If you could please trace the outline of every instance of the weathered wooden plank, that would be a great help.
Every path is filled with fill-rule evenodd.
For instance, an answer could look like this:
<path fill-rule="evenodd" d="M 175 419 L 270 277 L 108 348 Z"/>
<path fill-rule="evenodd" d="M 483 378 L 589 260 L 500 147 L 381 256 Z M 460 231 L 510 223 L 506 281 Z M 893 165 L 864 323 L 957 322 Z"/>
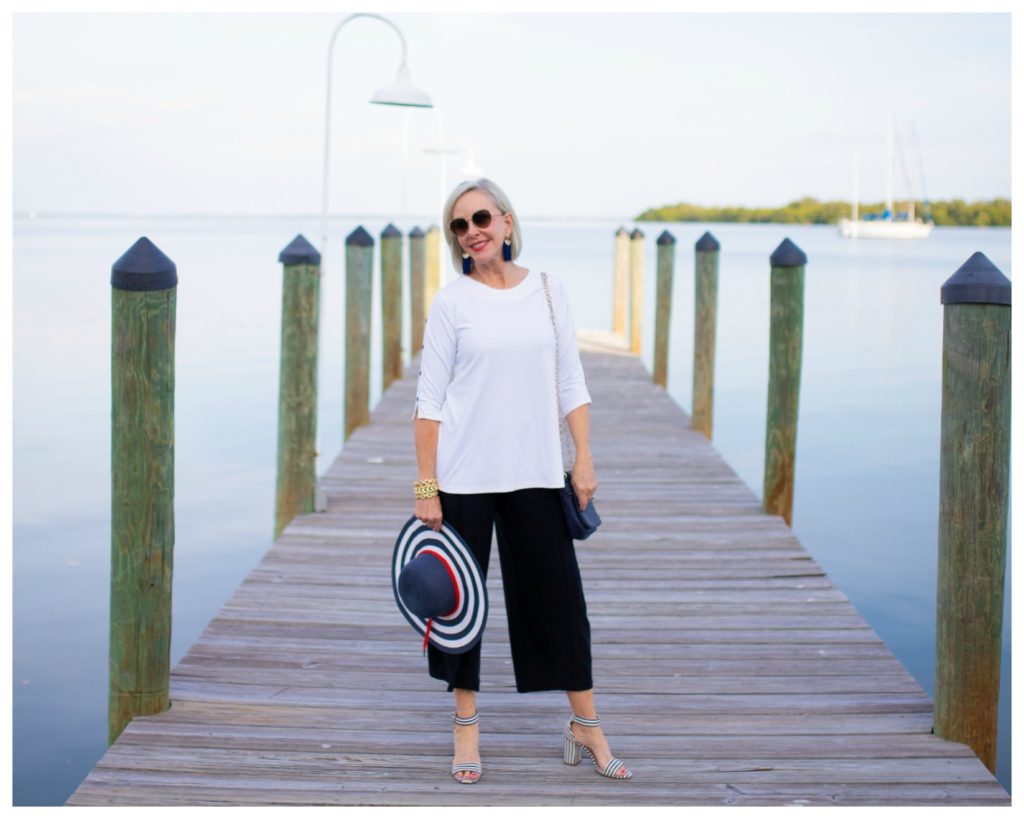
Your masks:
<path fill-rule="evenodd" d="M 354 804 L 378 803 L 395 804 L 471 804 L 568 803 L 564 796 L 567 788 L 575 792 L 572 801 L 594 804 L 667 804 L 693 802 L 707 804 L 942 804 L 995 803 L 994 794 L 983 795 L 986 784 L 975 771 L 951 783 L 942 780 L 965 766 L 963 760 L 946 760 L 947 766 L 928 759 L 902 769 L 902 776 L 879 765 L 876 778 L 857 777 L 858 762 L 842 768 L 829 777 L 827 766 L 808 762 L 787 767 L 755 760 L 719 761 L 641 759 L 649 774 L 643 782 L 626 785 L 598 779 L 592 770 L 569 768 L 550 755 L 544 760 L 496 756 L 487 771 L 488 787 L 468 789 L 436 776 L 445 763 L 445 755 L 390 756 L 388 767 L 375 767 L 356 754 L 344 759 L 326 753 L 312 766 L 307 755 L 291 762 L 276 757 L 243 770 L 193 770 L 174 775 L 158 770 L 97 770 L 96 781 L 129 789 L 129 793 L 144 783 L 154 804 L 168 804 L 168 795 L 178 790 L 185 803 L 227 803 L 221 784 L 228 776 L 232 794 L 238 790 L 239 803 L 260 804 L 260 796 L 269 804 Z M 404 776 L 393 776 L 396 762 L 401 764 Z M 425 788 L 422 782 L 433 773 L 433 784 Z M 965 792 L 970 802 L 958 800 L 957 792 Z"/>
<path fill-rule="evenodd" d="M 794 630 L 780 629 L 776 630 L 760 629 L 754 631 L 666 630 L 651 634 L 642 626 L 632 630 L 608 627 L 602 630 L 601 640 L 602 644 L 633 643 L 643 639 L 647 645 L 662 645 L 683 646 L 695 643 L 719 643 L 726 637 L 736 643 L 762 644 L 874 643 L 879 638 L 869 629 L 825 630 L 809 629 Z M 342 647 L 348 643 L 351 650 L 359 650 L 353 641 L 388 639 L 403 625 L 393 618 L 385 625 L 345 625 L 334 623 L 296 622 L 265 622 L 225 617 L 211 624 L 204 634 L 221 633 L 296 640 L 310 640 L 333 644 Z M 504 624 L 494 623 L 488 626 L 488 642 L 500 637 Z M 403 645 L 409 646 L 408 637 Z"/>
<path fill-rule="evenodd" d="M 600 643 L 592 646 L 592 655 L 595 661 L 604 661 L 610 658 L 634 661 L 654 662 L 665 657 L 682 664 L 689 659 L 730 659 L 746 663 L 756 674 L 763 661 L 775 659 L 781 660 L 834 662 L 846 659 L 890 661 L 903 668 L 879 641 L 863 643 L 806 643 L 781 644 L 771 643 L 753 644 L 716 642 L 681 644 Z M 365 639 L 349 642 L 340 651 L 338 641 L 333 642 L 299 637 L 276 638 L 227 633 L 215 633 L 208 629 L 184 660 L 206 647 L 217 653 L 233 649 L 244 650 L 248 656 L 260 656 L 266 651 L 282 650 L 312 654 L 318 652 L 331 656 L 361 657 L 376 663 L 384 656 L 393 655 L 422 660 L 418 645 L 411 645 L 409 639 Z M 509 659 L 508 641 L 489 637 L 482 647 L 484 662 Z"/>
<path fill-rule="evenodd" d="M 404 779 L 423 779 L 442 771 L 448 748 L 438 738 L 421 748 L 397 751 L 386 746 L 386 735 L 376 738 L 377 752 L 354 751 L 351 742 L 323 743 L 316 750 L 278 750 L 235 748 L 227 755 L 219 748 L 191 747 L 185 764 L 165 750 L 142 745 L 128 746 L 109 756 L 103 767 L 104 771 L 138 772 L 151 775 L 170 774 L 168 766 L 174 764 L 174 779 L 219 775 L 233 778 L 286 776 L 289 781 L 321 782 L 332 776 L 361 783 L 377 780 L 391 789 L 420 789 L 419 782 L 404 784 Z M 984 783 L 992 778 L 982 766 L 962 755 L 957 757 L 831 758 L 818 756 L 802 758 L 756 756 L 708 758 L 683 751 L 678 746 L 661 756 L 632 754 L 645 763 L 645 786 L 671 785 L 675 781 L 716 784 L 725 779 L 731 784 L 781 784 L 813 783 L 813 789 L 824 789 L 831 783 L 871 783 L 938 784 L 967 782 Z M 504 748 L 492 746 L 490 756 L 498 773 L 495 786 L 514 781 L 517 774 L 529 773 L 530 787 L 539 791 L 550 788 L 553 794 L 567 779 L 577 778 L 582 771 L 565 770 L 556 752 L 560 731 L 537 739 L 531 753 L 522 753 L 522 736 L 506 744 L 520 753 L 504 754 Z M 396 757 L 401 761 L 407 777 L 394 777 Z"/>
<path fill-rule="evenodd" d="M 614 710 L 628 711 L 640 695 L 648 706 L 655 706 L 667 717 L 696 712 L 741 714 L 776 713 L 886 713 L 931 712 L 931 701 L 921 692 L 906 693 L 806 694 L 688 694 L 681 696 L 653 691 L 654 683 L 643 678 L 624 692 L 606 691 L 600 695 L 602 713 L 610 713 Z M 354 706 L 368 701 L 366 693 L 338 687 L 319 688 L 308 686 L 270 685 L 195 681 L 175 675 L 171 693 L 184 698 L 205 698 L 257 703 L 271 701 L 279 703 Z M 417 684 L 410 679 L 404 688 L 379 688 L 373 691 L 375 703 L 387 711 L 402 710 L 415 696 L 422 696 L 426 686 L 442 692 L 444 685 Z M 489 703 L 511 697 L 514 702 L 522 697 L 514 691 L 514 682 L 510 679 L 504 688 L 481 689 Z M 656 702 L 649 702 L 654 695 L 660 695 Z"/>
<path fill-rule="evenodd" d="M 355 707 L 305 705 L 297 706 L 271 702 L 255 704 L 227 701 L 178 699 L 171 710 L 160 715 L 160 719 L 136 719 L 126 730 L 126 737 L 137 731 L 155 731 L 179 723 L 209 726 L 210 731 L 239 729 L 248 726 L 277 726 L 314 731 L 330 726 L 359 727 L 366 719 L 380 728 L 379 714 L 360 705 Z M 757 737 L 764 735 L 783 737 L 794 733 L 794 722 L 790 714 L 746 714 L 742 715 L 695 713 L 686 715 L 685 724 L 673 723 L 659 713 L 640 712 L 613 717 L 622 727 L 640 735 Z M 929 741 L 936 739 L 930 733 L 932 715 L 919 712 L 872 714 L 801 714 L 797 737 L 863 737 L 888 747 L 892 736 L 912 734 Z M 489 697 L 486 708 L 488 720 L 495 723 L 486 734 L 501 732 L 543 733 L 565 721 L 565 709 L 561 698 L 537 696 L 544 700 L 524 711 L 521 699 L 514 699 L 502 704 Z M 409 703 L 405 712 L 409 717 L 402 728 L 402 734 L 425 731 L 440 735 L 448 729 L 447 722 L 434 703 L 422 698 Z M 963 745 L 947 743 L 962 750 Z"/>
<path fill-rule="evenodd" d="M 112 755 L 104 761 L 104 770 L 117 769 L 121 756 L 134 756 L 133 745 L 149 749 L 169 745 L 182 748 L 225 749 L 284 752 L 319 751 L 340 747 L 360 749 L 360 754 L 394 754 L 395 736 L 392 729 L 380 730 L 379 722 L 355 712 L 346 720 L 343 728 L 327 725 L 237 725 L 211 726 L 207 723 L 157 723 L 126 735 L 117 756 Z M 752 758 L 777 759 L 848 759 L 877 758 L 878 738 L 873 735 L 781 735 L 761 734 L 743 738 L 743 752 Z M 645 756 L 652 758 L 676 758 L 684 744 L 687 758 L 706 759 L 736 759 L 737 735 L 646 734 L 641 737 L 618 735 L 617 742 L 642 745 Z M 974 754 L 962 744 L 942 742 L 935 737 L 917 734 L 893 734 L 885 740 L 888 759 L 969 758 Z M 536 755 L 535 740 L 523 741 L 538 734 L 558 735 L 558 725 L 549 720 L 544 725 L 515 723 L 515 733 L 499 725 L 486 733 L 485 741 L 489 752 L 506 757 Z M 438 726 L 431 725 L 429 730 L 417 730 L 412 726 L 401 732 L 401 753 L 405 755 L 436 754 L 439 750 Z"/>
<path fill-rule="evenodd" d="M 870 690 L 879 691 L 914 691 L 918 686 L 903 669 L 885 661 L 820 661 L 811 663 L 778 659 L 758 662 L 759 673 L 745 660 L 708 660 L 674 664 L 667 669 L 653 665 L 646 670 L 650 679 L 669 678 L 704 692 L 734 693 L 742 687 L 754 691 L 770 692 Z M 339 657 L 335 655 L 316 658 L 308 655 L 277 653 L 257 661 L 246 655 L 225 652 L 222 656 L 204 657 L 196 654 L 178 666 L 178 673 L 182 678 L 223 679 L 242 673 L 253 679 L 291 681 L 284 671 L 304 674 L 315 669 L 321 684 L 329 684 L 359 673 L 366 663 L 366 656 Z M 602 691 L 611 686 L 626 686 L 635 672 L 636 660 L 599 660 L 595 666 L 595 677 Z M 406 658 L 376 654 L 372 664 L 378 676 L 414 672 Z M 484 686 L 509 683 L 508 677 L 499 678 L 484 669 Z M 748 681 L 748 677 L 759 678 L 756 682 Z"/>
<path fill-rule="evenodd" d="M 731 695 L 747 694 L 754 695 L 793 694 L 798 695 L 916 693 L 920 686 L 907 675 L 847 676 L 830 675 L 794 677 L 751 675 L 743 676 L 706 674 L 647 674 L 643 684 L 638 687 L 633 674 L 624 672 L 619 674 L 601 673 L 595 675 L 602 692 L 641 691 L 648 694 Z M 415 676 L 420 669 L 401 667 L 389 672 L 364 672 L 348 667 L 343 676 L 338 668 L 325 669 L 314 666 L 294 668 L 256 667 L 246 664 L 178 666 L 177 678 L 198 684 L 232 683 L 244 675 L 248 685 L 333 689 L 340 682 L 349 685 L 360 685 L 377 690 L 416 691 Z M 514 680 L 508 675 L 495 676 L 481 673 L 481 689 L 514 686 Z"/>
<path fill-rule="evenodd" d="M 569 803 L 565 798 L 514 787 L 500 790 L 468 787 L 445 783 L 419 793 L 401 793 L 369 788 L 358 790 L 340 783 L 314 790 L 306 783 L 277 782 L 263 778 L 253 783 L 234 782 L 229 795 L 222 789 L 157 781 L 153 784 L 135 775 L 128 780 L 96 775 L 97 781 L 105 784 L 102 793 L 95 795 L 81 789 L 68 804 L 93 806 L 115 804 L 174 806 L 215 805 L 259 806 L 360 805 L 426 806 L 430 805 L 495 806 L 499 805 L 540 806 Z M 989 785 L 965 783 L 952 788 L 932 784 L 916 785 L 873 783 L 865 785 L 833 785 L 822 794 L 810 794 L 807 785 L 771 787 L 678 784 L 668 789 L 649 789 L 640 794 L 636 787 L 626 786 L 621 794 L 607 790 L 612 783 L 585 783 L 585 788 L 573 788 L 572 805 L 743 805 L 774 806 L 798 805 L 945 806 L 1006 805 L 1007 799 L 993 792 Z M 495 777 L 488 772 L 488 784 Z"/>
<path fill-rule="evenodd" d="M 610 586 L 596 593 L 588 591 L 588 600 L 598 600 L 601 608 L 607 612 L 641 603 L 646 611 L 667 613 L 679 610 L 699 611 L 728 610 L 736 612 L 747 611 L 803 611 L 807 610 L 849 612 L 849 606 L 845 596 L 833 589 L 819 589 L 813 592 L 788 588 L 764 591 L 749 588 L 738 591 L 727 588 L 720 591 L 666 588 L 659 590 L 658 600 L 652 600 L 649 590 L 617 586 Z M 316 583 L 316 576 L 310 575 L 305 578 L 285 581 L 267 576 L 250 577 L 231 598 L 232 603 L 253 599 L 271 600 L 277 596 L 296 599 L 296 604 L 330 598 L 337 605 L 365 606 L 365 601 L 390 601 L 393 597 L 391 589 L 385 586 L 345 585 L 327 582 Z"/>

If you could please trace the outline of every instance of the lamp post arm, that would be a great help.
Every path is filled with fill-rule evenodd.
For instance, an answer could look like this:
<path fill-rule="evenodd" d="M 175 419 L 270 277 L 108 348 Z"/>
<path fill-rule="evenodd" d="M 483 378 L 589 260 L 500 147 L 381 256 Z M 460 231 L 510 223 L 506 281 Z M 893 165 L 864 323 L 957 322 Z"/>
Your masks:
<path fill-rule="evenodd" d="M 403 145 L 402 158 L 403 176 L 402 199 L 402 214 L 403 220 L 407 218 L 408 212 L 408 186 L 409 164 L 409 136 L 412 111 L 407 109 L 404 120 L 403 127 Z"/>
<path fill-rule="evenodd" d="M 326 88 L 325 117 L 325 129 L 321 224 L 322 236 L 320 250 L 322 255 L 326 252 L 327 236 L 327 221 L 329 194 L 329 169 L 332 81 L 333 53 L 337 38 L 342 28 L 352 20 L 363 17 L 368 18 L 373 18 L 385 23 L 393 29 L 400 39 L 402 51 L 401 65 L 405 66 L 407 54 L 406 40 L 396 25 L 387 18 L 377 14 L 369 13 L 355 13 L 347 17 L 336 26 L 331 36 L 328 49 Z"/>

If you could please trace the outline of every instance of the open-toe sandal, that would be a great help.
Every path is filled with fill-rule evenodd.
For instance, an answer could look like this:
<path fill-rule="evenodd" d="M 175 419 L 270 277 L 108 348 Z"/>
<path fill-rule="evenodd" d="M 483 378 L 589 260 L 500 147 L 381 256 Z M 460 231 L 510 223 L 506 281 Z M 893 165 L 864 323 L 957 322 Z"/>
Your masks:
<path fill-rule="evenodd" d="M 568 765 L 577 765 L 581 760 L 581 751 L 586 751 L 593 761 L 597 773 L 608 778 L 619 779 L 630 779 L 634 773 L 620 760 L 614 757 L 602 768 L 598 766 L 596 757 L 591 748 L 576 739 L 572 731 L 573 722 L 585 727 L 598 727 L 600 723 L 600 718 L 586 719 L 574 714 L 566 724 L 564 731 L 564 751 L 563 762 Z"/>

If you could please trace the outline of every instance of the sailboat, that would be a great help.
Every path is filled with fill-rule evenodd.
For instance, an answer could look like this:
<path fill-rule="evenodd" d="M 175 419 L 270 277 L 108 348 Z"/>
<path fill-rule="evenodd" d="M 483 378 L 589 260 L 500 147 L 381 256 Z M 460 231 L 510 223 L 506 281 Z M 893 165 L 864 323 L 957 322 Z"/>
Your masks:
<path fill-rule="evenodd" d="M 894 162 L 893 139 L 894 129 L 891 120 L 888 138 L 888 159 L 886 209 L 882 215 L 859 219 L 859 196 L 857 188 L 857 165 L 855 157 L 854 186 L 854 195 L 851 219 L 841 218 L 838 223 L 840 233 L 845 238 L 923 239 L 929 236 L 935 224 L 929 218 L 927 222 L 915 217 L 913 197 L 909 192 L 909 175 L 907 175 L 909 199 L 906 212 L 896 213 L 894 209 L 893 192 L 893 170 Z"/>

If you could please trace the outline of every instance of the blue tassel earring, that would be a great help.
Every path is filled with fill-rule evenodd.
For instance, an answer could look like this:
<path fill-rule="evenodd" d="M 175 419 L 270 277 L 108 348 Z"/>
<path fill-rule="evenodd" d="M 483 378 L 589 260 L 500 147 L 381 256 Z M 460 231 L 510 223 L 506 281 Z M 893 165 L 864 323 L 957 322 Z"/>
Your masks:
<path fill-rule="evenodd" d="M 462 259 L 462 271 L 464 275 L 468 275 L 472 269 L 472 260 L 468 254 L 463 254 Z"/>
<path fill-rule="evenodd" d="M 502 256 L 504 261 L 512 261 L 512 250 L 511 243 L 510 239 L 505 239 L 503 246 L 502 252 Z"/>

